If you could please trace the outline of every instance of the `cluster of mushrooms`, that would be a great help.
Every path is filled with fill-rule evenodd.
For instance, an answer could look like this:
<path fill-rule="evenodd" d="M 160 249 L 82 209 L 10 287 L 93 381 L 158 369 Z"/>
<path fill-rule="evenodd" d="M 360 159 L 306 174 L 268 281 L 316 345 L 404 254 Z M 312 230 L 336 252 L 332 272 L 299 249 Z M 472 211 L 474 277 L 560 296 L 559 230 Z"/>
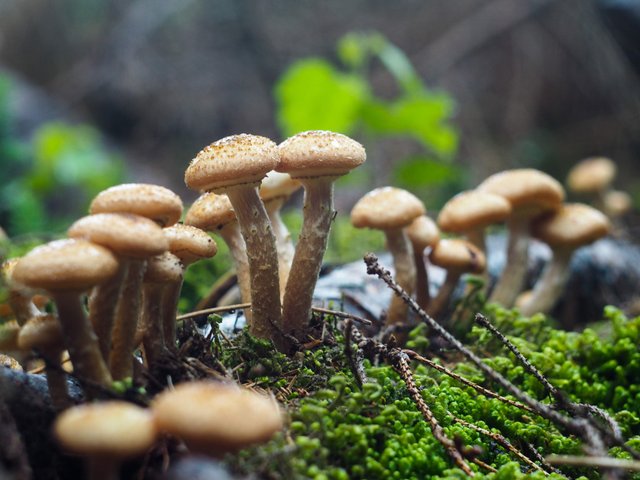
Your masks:
<path fill-rule="evenodd" d="M 290 353 L 296 340 L 303 340 L 312 314 L 312 300 L 334 214 L 333 181 L 365 162 L 365 150 L 357 141 L 331 131 L 309 131 L 296 135 L 277 145 L 266 137 L 243 134 L 226 137 L 201 150 L 186 169 L 185 183 L 201 194 L 184 215 L 181 198 L 162 186 L 135 184 L 118 185 L 101 192 L 91 203 L 89 215 L 78 220 L 67 230 L 68 237 L 37 247 L 22 258 L 4 262 L 3 275 L 10 289 L 9 303 L 16 321 L 4 323 L 0 332 L 0 347 L 16 352 L 36 351 L 45 361 L 51 401 L 57 410 L 64 411 L 55 422 L 55 436 L 68 451 L 88 457 L 93 478 L 110 478 L 120 461 L 148 450 L 163 433 L 181 439 L 191 450 L 216 456 L 267 439 L 282 427 L 282 416 L 275 400 L 241 387 L 211 382 L 191 382 L 164 390 L 145 408 L 121 401 L 100 401 L 72 407 L 61 358 L 67 354 L 88 399 L 96 399 L 116 381 L 138 376 L 140 369 L 152 369 L 159 360 L 176 350 L 176 312 L 185 269 L 192 263 L 215 255 L 218 247 L 208 232 L 215 232 L 229 246 L 243 303 L 251 304 L 245 313 L 251 334 L 272 340 L 278 350 Z M 435 224 L 419 199 L 407 191 L 387 186 L 368 193 L 355 205 L 351 213 L 353 226 L 382 229 L 394 258 L 396 280 L 431 315 L 438 316 L 447 308 L 452 291 L 465 271 L 481 275 L 485 268 L 484 229 L 492 224 L 505 222 L 509 232 L 507 265 L 491 293 L 490 300 L 511 308 L 522 290 L 527 261 L 528 242 L 532 235 L 550 245 L 555 255 L 529 297 L 518 302 L 525 315 L 551 309 L 561 293 L 572 251 L 609 233 L 610 220 L 598 210 L 583 204 L 563 204 L 564 190 L 556 180 L 539 171 L 520 168 L 490 176 L 474 190 L 461 193 L 444 205 Z M 303 225 L 295 248 L 278 212 L 288 197 L 299 188 L 304 188 Z M 447 279 L 434 298 L 429 296 L 428 263 L 447 269 Z M 407 305 L 394 297 L 386 315 L 387 326 L 407 323 Z M 54 301 L 56 315 L 44 310 L 48 298 Z M 606 195 L 606 186 L 593 194 L 597 202 Z M 465 238 L 441 238 L 441 231 Z"/>

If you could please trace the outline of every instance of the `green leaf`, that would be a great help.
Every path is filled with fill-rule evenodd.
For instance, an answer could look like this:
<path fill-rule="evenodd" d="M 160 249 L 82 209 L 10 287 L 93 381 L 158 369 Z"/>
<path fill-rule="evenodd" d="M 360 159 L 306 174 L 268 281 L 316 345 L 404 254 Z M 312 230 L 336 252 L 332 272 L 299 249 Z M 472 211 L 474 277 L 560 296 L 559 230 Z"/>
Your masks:
<path fill-rule="evenodd" d="M 415 156 L 402 161 L 396 168 L 394 172 L 395 181 L 400 184 L 409 188 L 423 187 L 451 182 L 456 180 L 460 174 L 459 169 L 452 165 L 443 163 L 424 156 Z"/>

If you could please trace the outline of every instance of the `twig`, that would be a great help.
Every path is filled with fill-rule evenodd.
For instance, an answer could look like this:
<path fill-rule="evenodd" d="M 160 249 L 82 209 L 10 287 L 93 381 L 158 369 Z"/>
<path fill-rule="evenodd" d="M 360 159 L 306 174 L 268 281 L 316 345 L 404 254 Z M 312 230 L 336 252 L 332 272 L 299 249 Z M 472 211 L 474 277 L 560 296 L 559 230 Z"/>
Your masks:
<path fill-rule="evenodd" d="M 583 456 L 561 455 L 550 455 L 545 458 L 550 464 L 557 465 L 582 466 L 587 467 L 596 467 L 610 469 L 617 469 L 635 471 L 640 471 L 640 462 L 631 460 L 614 458 L 606 456 Z"/>
<path fill-rule="evenodd" d="M 234 310 L 250 308 L 252 304 L 248 303 L 241 303 L 243 304 L 238 304 L 218 307 L 214 307 L 200 310 L 193 311 L 176 317 L 176 320 L 182 320 L 186 319 L 210 314 L 215 313 L 225 312 Z"/>
<path fill-rule="evenodd" d="M 354 320 L 364 325 L 370 325 L 372 324 L 371 320 L 350 313 L 328 309 L 320 307 L 311 307 L 314 312 L 332 315 L 343 318 L 350 319 Z"/>
<path fill-rule="evenodd" d="M 490 465 L 482 461 L 478 458 L 477 457 L 470 460 L 474 463 L 490 472 L 495 473 L 499 471 Z"/>
<path fill-rule="evenodd" d="M 355 329 L 352 324 L 352 319 L 347 319 L 345 326 L 344 340 L 345 342 L 345 355 L 349 364 L 349 366 L 353 374 L 359 388 L 362 389 L 363 384 L 368 381 L 363 362 L 363 353 L 359 348 L 354 352 L 352 345 L 353 330 Z"/>

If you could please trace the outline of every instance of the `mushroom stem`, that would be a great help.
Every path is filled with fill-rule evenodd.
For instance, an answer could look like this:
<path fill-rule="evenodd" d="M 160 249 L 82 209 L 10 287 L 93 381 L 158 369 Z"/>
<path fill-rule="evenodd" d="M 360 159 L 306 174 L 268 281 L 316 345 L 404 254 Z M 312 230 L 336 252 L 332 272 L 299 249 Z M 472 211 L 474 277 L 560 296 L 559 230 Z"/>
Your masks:
<path fill-rule="evenodd" d="M 291 239 L 291 235 L 288 229 L 284 223 L 280 214 L 280 210 L 285 201 L 285 197 L 278 197 L 265 202 L 265 206 L 276 238 L 276 247 L 278 255 L 279 274 L 281 297 L 283 297 L 288 279 L 295 250 Z"/>
<path fill-rule="evenodd" d="M 120 463 L 111 458 L 99 456 L 100 457 L 91 456 L 86 459 L 86 471 L 88 480 L 118 480 L 120 477 L 119 473 Z"/>
<path fill-rule="evenodd" d="M 184 277 L 179 280 L 168 284 L 164 288 L 164 294 L 162 298 L 162 307 L 161 311 L 164 342 L 166 347 L 171 350 L 176 350 L 176 319 L 181 290 L 184 282 Z"/>
<path fill-rule="evenodd" d="M 461 271 L 450 270 L 448 271 L 444 282 L 436 295 L 432 300 L 427 312 L 431 317 L 436 317 L 443 313 L 448 305 L 450 299 L 458 283 L 461 276 Z"/>
<path fill-rule="evenodd" d="M 414 261 L 416 272 L 416 282 L 415 286 L 416 296 L 416 301 L 421 308 L 426 311 L 431 301 L 431 298 L 429 286 L 429 276 L 426 262 L 428 261 L 423 251 L 420 251 L 415 248 L 413 252 L 414 256 Z"/>
<path fill-rule="evenodd" d="M 166 350 L 166 342 L 164 333 L 166 325 L 161 322 L 163 315 L 163 297 L 165 293 L 165 287 L 157 283 L 144 283 L 142 289 L 142 312 L 140 321 L 142 330 L 144 332 L 142 341 L 147 368 L 151 371 Z M 175 318 L 173 323 L 175 326 Z"/>
<path fill-rule="evenodd" d="M 320 177 L 311 179 L 301 178 L 300 180 L 304 187 L 303 224 L 298 241 L 285 291 L 283 303 L 283 327 L 285 332 L 299 335 L 308 323 L 311 317 L 311 309 L 314 290 L 319 274 L 327 244 L 329 230 L 334 217 L 333 200 L 333 183 L 336 177 Z"/>
<path fill-rule="evenodd" d="M 236 271 L 238 286 L 240 290 L 242 303 L 251 303 L 251 276 L 249 270 L 249 266 L 245 241 L 242 236 L 239 226 L 237 222 L 231 222 L 222 227 L 218 232 L 229 248 Z M 247 308 L 245 315 L 248 323 L 251 323 L 251 311 Z"/>
<path fill-rule="evenodd" d="M 278 258 L 275 243 L 275 237 L 264 206 L 259 196 L 256 185 L 240 185 L 225 188 L 225 192 L 228 196 L 235 211 L 246 246 L 247 257 L 249 266 L 252 309 L 252 320 L 250 324 L 250 333 L 261 338 L 276 338 L 273 325 L 280 326 L 282 317 L 278 273 Z"/>
<path fill-rule="evenodd" d="M 474 245 L 479 249 L 486 255 L 486 247 L 484 227 L 481 228 L 477 228 L 466 231 L 465 235 L 468 241 Z"/>
<path fill-rule="evenodd" d="M 71 405 L 68 389 L 67 376 L 62 367 L 61 356 L 62 352 L 56 348 L 47 349 L 42 347 L 38 352 L 45 362 L 45 372 L 47 384 L 52 405 L 56 411 L 61 411 Z"/>
<path fill-rule="evenodd" d="M 33 317 L 44 314 L 42 312 L 34 303 L 31 296 L 25 294 L 21 291 L 19 289 L 11 288 L 8 295 L 8 303 L 14 315 L 17 322 L 20 326 L 24 325 L 26 321 Z"/>
<path fill-rule="evenodd" d="M 141 302 L 141 288 L 146 264 L 146 260 L 131 259 L 128 266 L 128 270 L 117 307 L 115 321 L 112 332 L 112 340 L 109 363 L 114 380 L 120 380 L 132 376 L 133 370 L 133 360 L 132 355 L 135 348 L 135 338 Z"/>
<path fill-rule="evenodd" d="M 109 387 L 112 380 L 108 369 L 99 349 L 98 340 L 94 331 L 84 312 L 78 292 L 54 291 L 52 294 L 57 307 L 59 319 L 64 335 L 71 360 L 75 371 L 81 380 L 87 380 L 92 383 L 105 387 Z M 90 397 L 94 396 L 94 390 L 90 384 L 86 390 Z"/>
<path fill-rule="evenodd" d="M 500 304 L 506 308 L 511 308 L 514 304 L 516 297 L 523 289 L 528 266 L 528 250 L 530 241 L 529 224 L 530 219 L 526 217 L 519 217 L 515 216 L 507 221 L 507 227 L 509 230 L 509 236 L 507 253 L 505 265 L 501 275 L 490 296 L 489 301 Z"/>
<path fill-rule="evenodd" d="M 536 283 L 532 295 L 529 300 L 520 308 L 522 315 L 526 316 L 530 316 L 536 313 L 548 313 L 555 305 L 562 294 L 569 276 L 569 265 L 573 253 L 573 249 L 555 249 L 553 257 L 545 267 L 544 271 Z"/>
<path fill-rule="evenodd" d="M 395 280 L 398 285 L 406 291 L 410 297 L 415 289 L 416 277 L 416 269 L 413 257 L 413 249 L 408 238 L 402 229 L 385 230 L 385 235 L 388 249 L 392 255 L 394 263 L 395 275 Z M 387 314 L 386 325 L 402 324 L 407 322 L 408 305 L 397 295 L 393 295 L 391 301 Z"/>

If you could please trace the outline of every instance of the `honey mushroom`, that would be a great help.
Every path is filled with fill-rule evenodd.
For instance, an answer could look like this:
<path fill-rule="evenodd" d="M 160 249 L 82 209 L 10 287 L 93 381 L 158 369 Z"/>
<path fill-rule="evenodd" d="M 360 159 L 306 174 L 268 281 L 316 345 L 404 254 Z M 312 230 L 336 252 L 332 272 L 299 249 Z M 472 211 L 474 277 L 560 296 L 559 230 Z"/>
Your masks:
<path fill-rule="evenodd" d="M 421 215 L 414 220 L 405 230 L 408 237 L 412 245 L 414 257 L 414 263 L 416 271 L 416 279 L 415 286 L 416 300 L 421 309 L 426 311 L 429 305 L 431 299 L 428 270 L 428 255 L 440 240 L 440 232 L 437 225 L 432 219 L 425 215 Z"/>
<path fill-rule="evenodd" d="M 601 211 L 605 211 L 606 207 L 606 195 L 609 191 L 617 173 L 617 166 L 612 160 L 606 157 L 592 157 L 582 160 L 572 167 L 567 176 L 566 184 L 569 191 L 575 194 L 583 196 L 592 202 L 593 206 Z"/>

